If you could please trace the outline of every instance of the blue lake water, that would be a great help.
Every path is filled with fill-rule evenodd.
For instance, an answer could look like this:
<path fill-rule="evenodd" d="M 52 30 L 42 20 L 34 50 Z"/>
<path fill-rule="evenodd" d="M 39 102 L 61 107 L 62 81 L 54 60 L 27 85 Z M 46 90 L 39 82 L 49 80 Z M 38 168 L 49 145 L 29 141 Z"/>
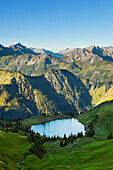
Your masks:
<path fill-rule="evenodd" d="M 83 132 L 83 135 L 85 135 L 85 132 L 84 125 L 77 121 L 79 120 L 73 118 L 71 119 L 64 119 L 51 121 L 44 124 L 33 125 L 31 128 L 31 130 L 33 130 L 36 134 L 37 132 L 41 135 L 45 134 L 48 138 L 49 136 L 51 137 L 55 135 L 56 136 L 58 135 L 59 137 L 63 137 L 65 133 L 67 138 L 71 133 L 73 134 L 77 134 L 79 132 Z"/>

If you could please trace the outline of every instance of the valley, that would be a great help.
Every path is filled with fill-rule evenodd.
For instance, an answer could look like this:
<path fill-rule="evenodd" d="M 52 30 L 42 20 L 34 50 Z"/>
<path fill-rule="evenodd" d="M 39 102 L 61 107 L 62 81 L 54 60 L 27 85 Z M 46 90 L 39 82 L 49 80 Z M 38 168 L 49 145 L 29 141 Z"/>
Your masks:
<path fill-rule="evenodd" d="M 112 155 L 113 139 L 112 133 L 113 129 L 113 115 L 112 117 L 113 108 L 113 47 L 104 47 L 92 46 L 81 49 L 77 48 L 63 50 L 55 53 L 49 50 L 34 48 L 29 48 L 19 43 L 8 47 L 0 46 L 0 147 L 0 169 L 18 169 L 22 168 L 27 169 L 101 169 L 113 169 Z M 33 125 L 44 123 L 54 120 L 74 117 L 85 126 L 86 131 L 85 136 L 79 135 L 61 138 L 51 138 L 51 139 L 28 130 Z"/>

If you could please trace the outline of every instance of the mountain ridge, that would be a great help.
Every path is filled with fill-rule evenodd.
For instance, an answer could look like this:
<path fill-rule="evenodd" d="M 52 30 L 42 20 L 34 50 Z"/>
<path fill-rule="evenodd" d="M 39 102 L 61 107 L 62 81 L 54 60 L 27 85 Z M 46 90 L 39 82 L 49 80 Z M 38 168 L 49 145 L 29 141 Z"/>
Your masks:
<path fill-rule="evenodd" d="M 110 46 L 105 48 L 106 47 L 93 46 L 89 46 L 91 47 L 88 47 L 80 49 L 76 49 L 75 51 L 71 51 L 66 54 L 62 57 L 61 58 L 61 59 L 59 60 L 64 61 L 68 63 L 71 63 L 75 61 L 79 61 L 89 63 L 94 63 L 102 60 L 113 61 L 113 47 Z"/>
<path fill-rule="evenodd" d="M 87 108 L 91 107 L 91 97 L 86 88 L 80 79 L 68 71 L 66 70 L 53 69 L 48 72 L 44 75 L 35 77 L 26 76 L 19 72 L 13 73 L 15 72 L 5 71 L 0 71 L 0 80 L 1 78 L 0 85 L 0 117 L 1 119 L 10 120 L 26 118 L 26 117 L 39 114 L 65 114 L 69 113 L 76 114 Z M 87 99 L 85 103 L 83 99 L 83 98 L 86 93 L 86 90 L 87 92 Z M 70 78 L 73 77 L 73 79 Z"/>
<path fill-rule="evenodd" d="M 113 99 L 113 95 L 112 91 L 113 87 L 113 62 L 109 61 L 110 56 L 112 59 L 113 47 L 101 48 L 97 46 L 92 46 L 81 49 L 75 49 L 65 55 L 59 59 L 51 55 L 41 54 L 29 54 L 32 50 L 19 43 L 11 46 L 9 48 L 0 46 L 0 53 L 1 57 L 0 66 L 0 111 L 2 114 L 0 115 L 2 119 L 14 119 L 25 118 L 37 114 L 74 114 L 79 114 L 83 112 L 104 101 Z M 19 52 L 19 56 L 18 54 L 2 56 L 2 49 L 8 54 L 8 52 Z M 104 60 L 108 57 L 108 61 Z M 73 53 L 73 56 L 69 55 Z M 9 70 L 11 71 L 4 71 Z"/>
<path fill-rule="evenodd" d="M 108 98 L 113 98 L 113 93 L 108 94 L 110 89 L 111 91 L 113 87 L 113 83 L 107 82 L 94 82 L 87 79 L 82 79 L 76 76 L 72 73 L 64 69 L 53 69 L 40 76 L 26 76 L 20 72 L 16 72 L 4 71 L 0 70 L 0 118 L 6 120 L 14 120 L 27 118 L 27 117 L 36 115 L 41 114 L 49 115 L 54 114 L 75 114 L 73 115 L 79 114 L 86 110 L 90 109 L 98 103 L 106 100 L 107 99 L 102 97 L 107 94 Z"/>

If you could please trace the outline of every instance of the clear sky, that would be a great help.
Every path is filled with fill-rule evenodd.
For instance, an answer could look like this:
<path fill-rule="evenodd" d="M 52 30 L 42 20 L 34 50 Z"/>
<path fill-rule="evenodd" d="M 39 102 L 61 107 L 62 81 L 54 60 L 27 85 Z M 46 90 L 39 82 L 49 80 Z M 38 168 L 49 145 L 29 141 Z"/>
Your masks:
<path fill-rule="evenodd" d="M 113 0 L 0 0 L 0 43 L 5 46 L 19 42 L 29 47 L 46 48 L 55 51 L 59 51 L 66 48 L 79 48 L 86 47 L 92 45 L 106 46 L 113 45 Z"/>

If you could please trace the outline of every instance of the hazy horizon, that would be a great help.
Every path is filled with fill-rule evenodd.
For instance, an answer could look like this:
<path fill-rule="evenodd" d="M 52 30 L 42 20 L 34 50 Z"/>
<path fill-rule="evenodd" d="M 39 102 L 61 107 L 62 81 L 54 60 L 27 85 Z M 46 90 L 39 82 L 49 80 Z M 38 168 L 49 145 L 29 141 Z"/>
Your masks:
<path fill-rule="evenodd" d="M 19 42 L 28 47 L 42 48 L 50 50 L 57 52 L 64 49 L 69 48 L 82 48 L 87 47 L 92 45 L 101 46 L 113 46 L 113 24 L 112 20 L 113 16 L 113 1 L 111 0 L 106 1 L 106 0 L 92 1 L 90 0 L 55 0 L 57 1 L 49 0 L 16 0 L 1 0 L 1 6 L 0 15 L 2 19 L 0 23 L 0 30 L 1 28 L 0 35 L 1 39 L 0 43 L 6 46 Z"/>
<path fill-rule="evenodd" d="M 97 45 L 92 44 L 94 45 L 92 45 L 80 47 L 69 47 L 71 48 L 68 47 L 64 49 L 60 49 L 59 51 L 55 51 L 51 49 L 48 49 L 45 47 L 46 48 L 40 47 L 26 46 L 27 45 L 20 42 L 15 42 L 15 43 L 7 45 L 2 44 L 0 43 L 2 45 L 6 47 L 8 47 L 12 45 L 15 45 L 19 43 L 22 45 L 27 47 L 28 48 L 35 48 L 39 49 L 37 48 L 42 49 L 49 50 L 53 52 L 57 52 L 56 53 L 61 51 L 64 50 L 69 49 L 67 48 L 72 49 L 76 48 L 75 49 L 77 48 L 79 49 L 86 48 L 92 46 L 106 47 L 112 46 L 113 47 L 112 45 L 105 46 Z"/>

